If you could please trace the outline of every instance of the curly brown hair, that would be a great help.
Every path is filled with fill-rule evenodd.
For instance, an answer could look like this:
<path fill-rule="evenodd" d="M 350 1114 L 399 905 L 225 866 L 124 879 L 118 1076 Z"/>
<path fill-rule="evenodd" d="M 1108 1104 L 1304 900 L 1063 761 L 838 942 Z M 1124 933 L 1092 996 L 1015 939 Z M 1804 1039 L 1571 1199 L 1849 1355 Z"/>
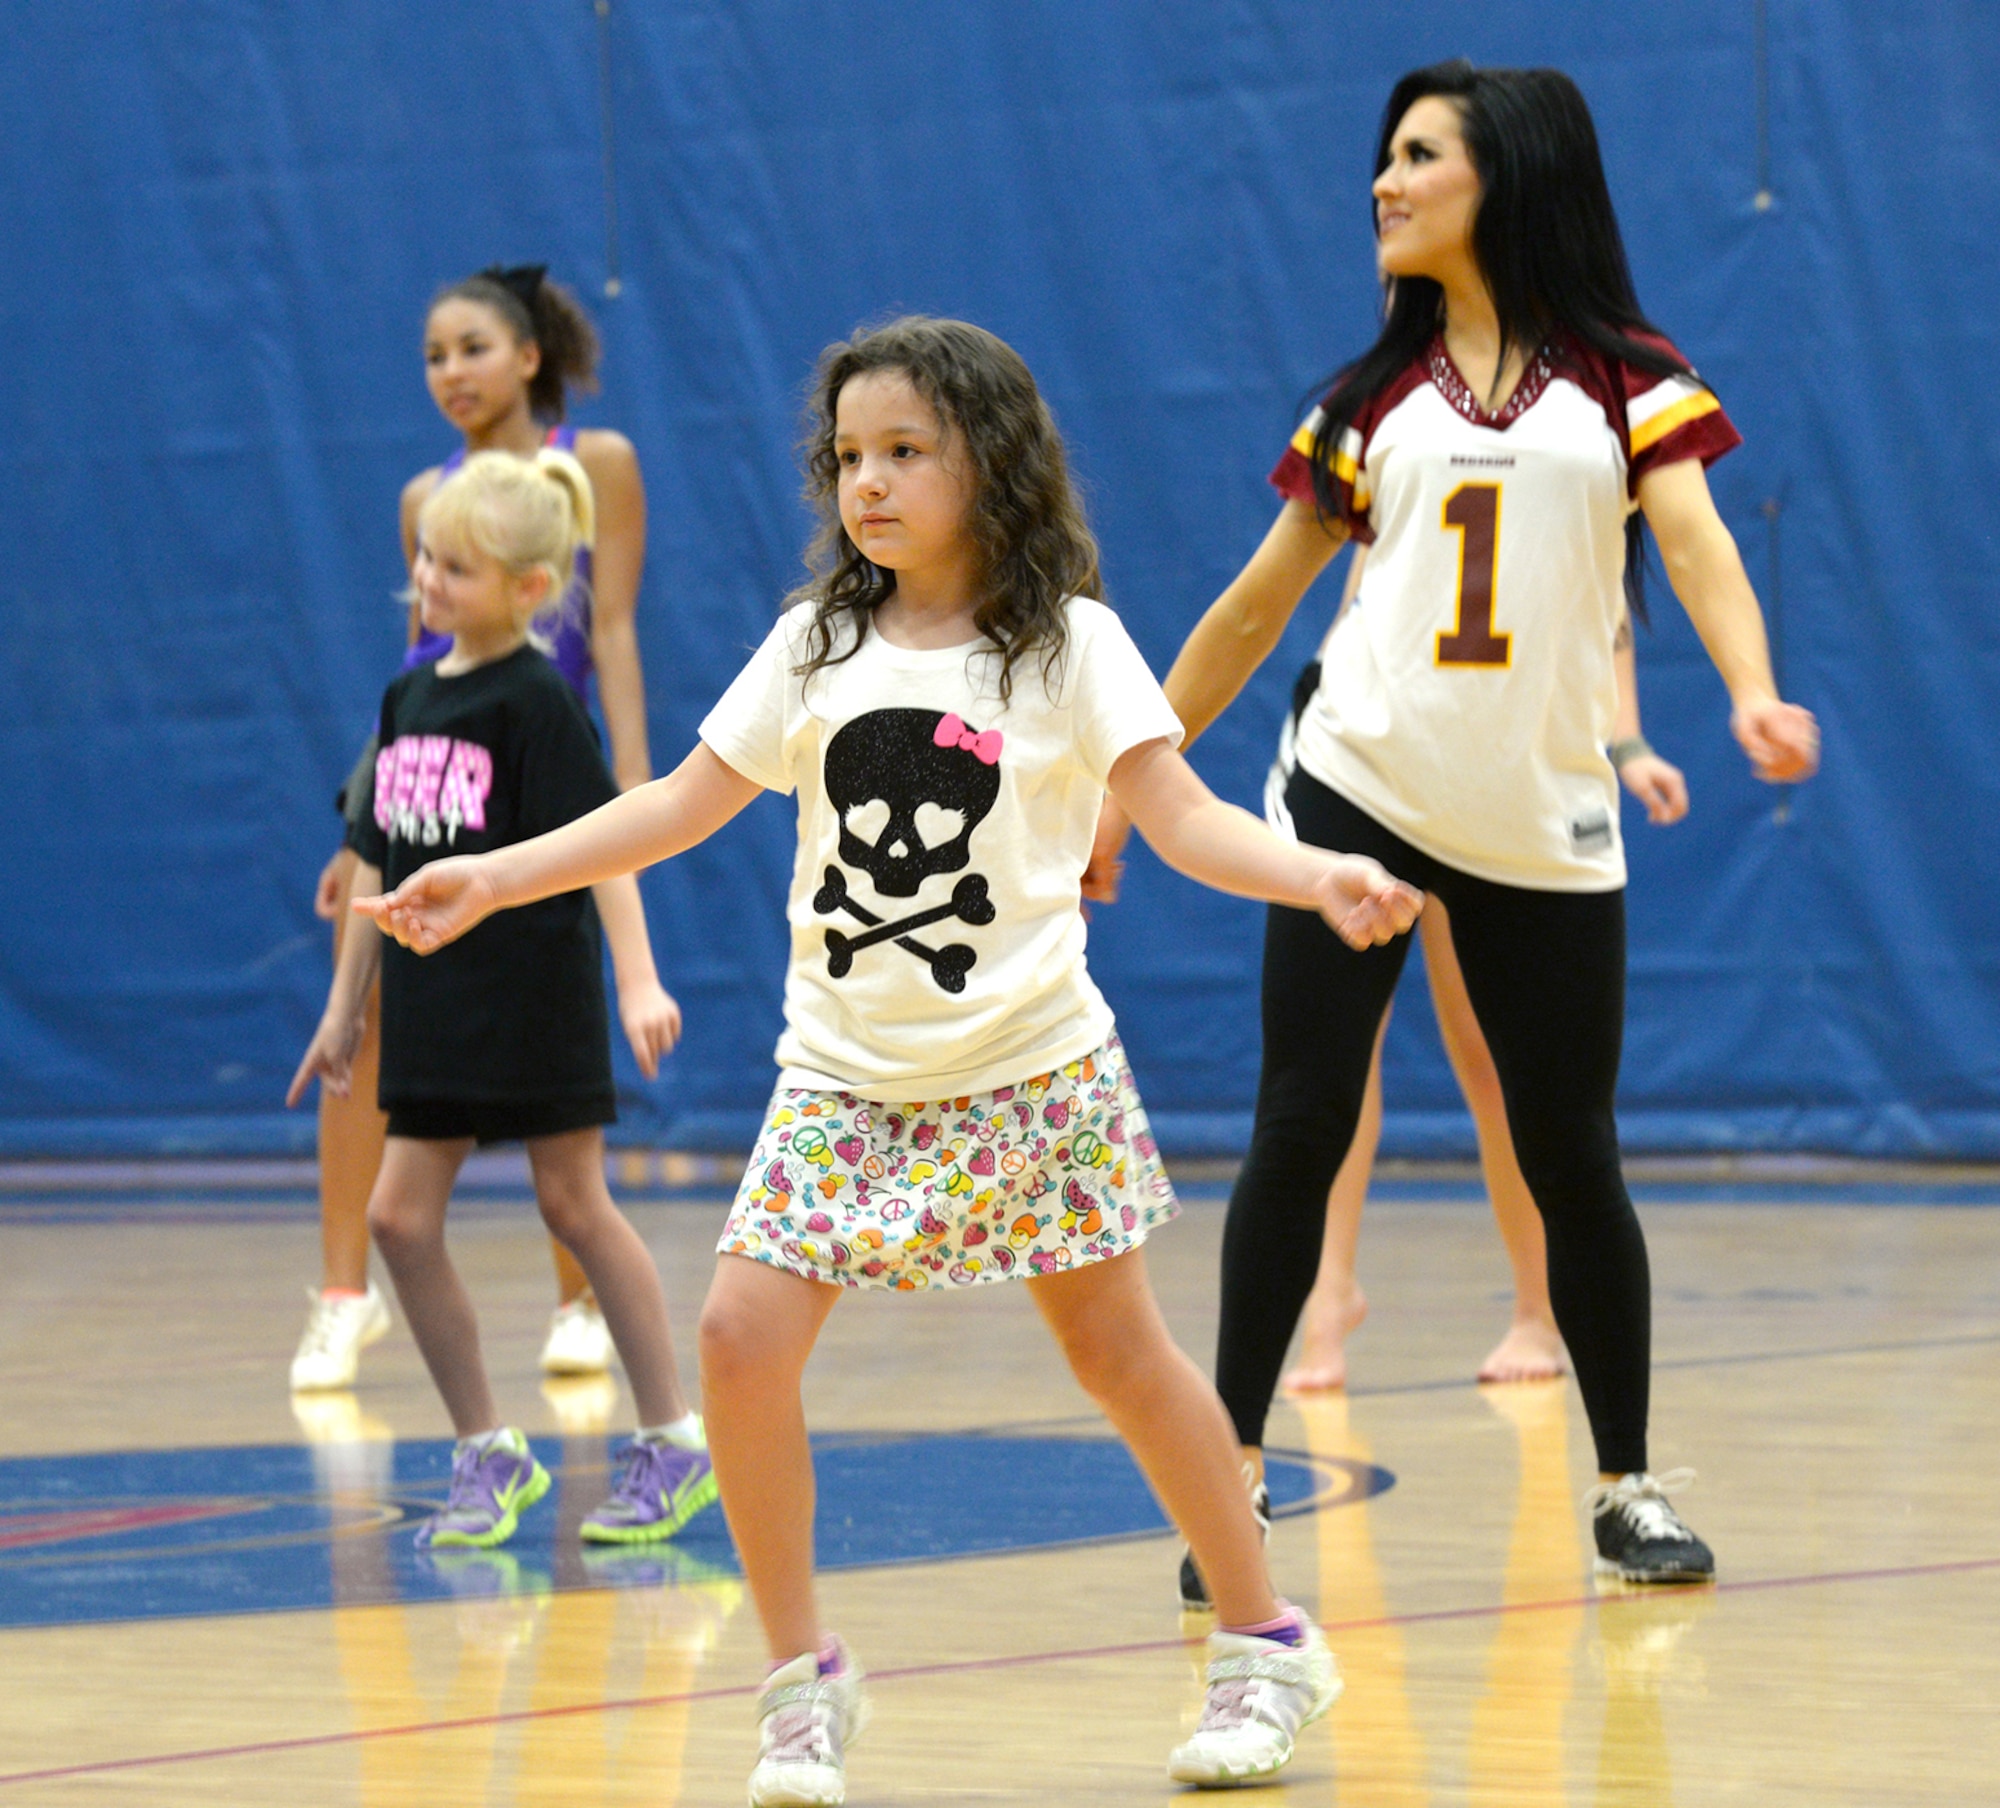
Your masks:
<path fill-rule="evenodd" d="M 483 304 L 500 317 L 518 344 L 533 340 L 543 353 L 540 367 L 528 386 L 529 408 L 535 419 L 549 425 L 564 421 L 569 391 L 596 391 L 600 345 L 594 326 L 572 290 L 547 277 L 544 265 L 505 268 L 495 265 L 442 288 L 432 298 L 425 317 L 447 299 L 462 298 Z"/>
<path fill-rule="evenodd" d="M 981 591 L 974 622 L 1001 657 L 1000 697 L 1010 700 L 1014 668 L 1022 658 L 1040 653 L 1045 684 L 1066 643 L 1064 605 L 1071 596 L 1103 597 L 1098 548 L 1071 480 L 1060 433 L 1023 359 L 996 335 L 963 321 L 908 315 L 828 347 L 816 367 L 801 452 L 806 474 L 805 496 L 821 520 L 804 556 L 812 577 L 785 600 L 813 604 L 804 677 L 853 656 L 864 640 L 874 609 L 895 591 L 895 574 L 867 561 L 843 529 L 838 506 L 839 461 L 834 446 L 837 404 L 844 385 L 862 374 L 887 371 L 905 375 L 971 461 L 976 482 L 969 524 L 978 548 Z M 843 622 L 853 624 L 852 644 L 836 654 Z"/>

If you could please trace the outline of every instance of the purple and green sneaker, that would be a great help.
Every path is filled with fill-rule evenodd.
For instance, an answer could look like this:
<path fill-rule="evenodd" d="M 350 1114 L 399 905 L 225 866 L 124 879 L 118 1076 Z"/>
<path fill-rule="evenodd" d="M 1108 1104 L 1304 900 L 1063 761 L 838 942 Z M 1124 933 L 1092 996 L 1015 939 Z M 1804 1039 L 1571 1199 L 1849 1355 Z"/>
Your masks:
<path fill-rule="evenodd" d="M 481 1441 L 461 1440 L 456 1447 L 449 1495 L 443 1509 L 416 1530 L 418 1548 L 491 1547 L 505 1543 L 516 1531 L 520 1515 L 542 1498 L 552 1484 L 548 1472 L 534 1457 L 521 1431 L 508 1427 Z"/>
<path fill-rule="evenodd" d="M 580 1535 L 586 1542 L 635 1545 L 667 1539 L 718 1498 L 718 1484 L 706 1450 L 689 1450 L 658 1440 L 634 1440 L 620 1451 L 623 1468 L 610 1498 L 581 1522 Z"/>

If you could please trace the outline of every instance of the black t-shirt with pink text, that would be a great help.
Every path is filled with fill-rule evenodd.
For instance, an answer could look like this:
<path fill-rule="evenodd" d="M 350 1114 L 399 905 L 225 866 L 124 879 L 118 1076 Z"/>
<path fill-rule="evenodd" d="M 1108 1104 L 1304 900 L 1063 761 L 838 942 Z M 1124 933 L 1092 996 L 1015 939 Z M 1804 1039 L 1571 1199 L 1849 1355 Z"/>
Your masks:
<path fill-rule="evenodd" d="M 592 726 L 572 688 L 542 653 L 526 646 L 502 659 L 450 677 L 429 663 L 399 675 L 384 695 L 372 795 L 349 840 L 392 888 L 428 862 L 454 853 L 476 854 L 531 838 L 586 814 L 617 794 Z M 612 1086 L 599 919 L 589 891 L 581 890 L 495 914 L 454 944 L 422 957 L 390 941 L 383 950 L 380 1102 L 384 1108 L 432 1099 L 492 1103 L 610 1097 Z"/>

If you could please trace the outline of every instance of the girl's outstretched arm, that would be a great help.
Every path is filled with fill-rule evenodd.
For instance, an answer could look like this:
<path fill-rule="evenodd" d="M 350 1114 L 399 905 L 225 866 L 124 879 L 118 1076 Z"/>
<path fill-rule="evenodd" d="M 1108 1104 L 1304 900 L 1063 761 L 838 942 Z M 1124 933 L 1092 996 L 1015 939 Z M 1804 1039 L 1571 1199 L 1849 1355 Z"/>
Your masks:
<path fill-rule="evenodd" d="M 1409 930 L 1422 907 L 1422 894 L 1392 876 L 1373 859 L 1333 853 L 1282 838 L 1248 812 L 1217 799 L 1166 739 L 1156 739 L 1127 750 L 1109 773 L 1111 793 L 1161 858 L 1183 874 L 1218 890 L 1319 912 L 1348 945 L 1365 949 Z"/>
<path fill-rule="evenodd" d="M 682 1026 L 680 1007 L 659 981 L 636 877 L 626 874 L 594 885 L 593 894 L 611 951 L 620 1019 L 640 1069 L 649 1080 L 657 1077 L 660 1061 L 677 1044 Z"/>
<path fill-rule="evenodd" d="M 1762 615 L 1732 536 L 1716 511 L 1700 461 L 1688 458 L 1651 470 L 1639 479 L 1637 499 L 1658 543 L 1668 577 L 1727 688 L 1732 702 L 1731 728 L 1760 778 L 1770 783 L 1809 778 L 1818 769 L 1818 728 L 1809 711 L 1778 698 Z"/>
<path fill-rule="evenodd" d="M 705 744 L 699 744 L 673 773 L 627 792 L 589 814 L 544 835 L 481 855 L 453 857 L 426 864 L 388 896 L 354 898 L 353 908 L 373 919 L 384 932 L 421 954 L 456 939 L 493 912 L 609 880 L 676 855 L 717 831 L 750 803 L 762 788 L 730 767 Z"/>

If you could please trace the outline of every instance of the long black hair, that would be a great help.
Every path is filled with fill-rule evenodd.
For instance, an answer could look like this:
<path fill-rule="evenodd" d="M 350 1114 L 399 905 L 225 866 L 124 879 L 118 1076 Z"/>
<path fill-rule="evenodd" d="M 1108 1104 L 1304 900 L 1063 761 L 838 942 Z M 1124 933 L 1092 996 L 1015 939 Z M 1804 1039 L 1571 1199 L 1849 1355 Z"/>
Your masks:
<path fill-rule="evenodd" d="M 1045 683 L 1066 641 L 1064 603 L 1074 595 L 1103 599 L 1098 548 L 1070 478 L 1060 433 L 1023 359 L 998 336 L 963 321 L 909 315 L 826 348 L 814 375 L 802 450 L 808 500 L 821 519 L 805 557 L 813 577 L 786 601 L 809 601 L 814 609 L 803 672 L 808 675 L 858 652 L 875 607 L 895 592 L 895 574 L 868 561 L 844 530 L 838 508 L 839 459 L 834 445 L 838 398 L 847 382 L 874 371 L 903 374 L 936 413 L 947 441 L 971 463 L 975 485 L 968 523 L 979 552 L 980 594 L 973 621 L 1001 658 L 1000 696 L 1009 700 L 1015 664 L 1030 653 L 1040 653 Z M 836 653 L 843 622 L 852 627 L 850 645 Z"/>
<path fill-rule="evenodd" d="M 546 425 L 563 421 L 569 390 L 595 390 L 600 344 L 592 322 L 575 295 L 563 285 L 548 278 L 544 265 L 505 267 L 494 265 L 439 290 L 432 298 L 426 315 L 447 299 L 462 298 L 484 304 L 501 318 L 518 343 L 535 342 L 542 353 L 540 366 L 527 387 L 531 415 Z"/>
<path fill-rule="evenodd" d="M 1479 69 L 1460 59 L 1409 72 L 1395 84 L 1382 117 L 1375 164 L 1376 175 L 1389 165 L 1395 130 L 1415 102 L 1434 95 L 1452 102 L 1482 191 L 1472 225 L 1472 252 L 1494 302 L 1500 339 L 1497 372 L 1516 348 L 1530 355 L 1544 347 L 1559 366 L 1578 346 L 1658 376 L 1694 374 L 1685 361 L 1656 341 L 1661 337 L 1639 307 L 1588 104 L 1572 79 L 1556 69 Z M 1329 379 L 1310 454 L 1315 499 L 1322 514 L 1332 517 L 1339 507 L 1332 467 L 1343 435 L 1363 405 L 1419 357 L 1444 322 L 1444 290 L 1428 277 L 1399 277 L 1385 282 L 1385 323 L 1373 347 Z M 1634 613 L 1644 620 L 1642 535 L 1636 514 L 1627 523 L 1626 593 Z"/>

